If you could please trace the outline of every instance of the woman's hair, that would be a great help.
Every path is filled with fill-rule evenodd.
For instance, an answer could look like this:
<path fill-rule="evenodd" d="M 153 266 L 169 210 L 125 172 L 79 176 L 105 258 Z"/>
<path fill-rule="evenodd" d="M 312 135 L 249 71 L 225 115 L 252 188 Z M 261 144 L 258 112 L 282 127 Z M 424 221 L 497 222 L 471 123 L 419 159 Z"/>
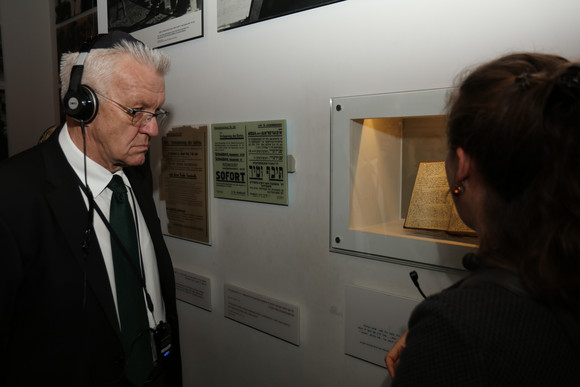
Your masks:
<path fill-rule="evenodd" d="M 139 63 L 152 68 L 161 75 L 165 75 L 170 66 L 170 57 L 161 50 L 152 49 L 139 42 L 131 42 L 124 40 L 112 46 L 113 48 L 90 50 L 84 62 L 82 82 L 101 94 L 107 94 L 115 73 L 110 69 L 115 69 L 118 62 L 128 55 Z M 70 77 L 73 66 L 76 64 L 79 53 L 76 52 L 72 53 L 66 53 L 62 55 L 60 67 L 61 95 L 61 99 L 64 97 L 69 87 Z"/>
<path fill-rule="evenodd" d="M 448 135 L 449 147 L 452 151 L 460 147 L 471 157 L 486 186 L 484 210 L 485 231 L 481 237 L 480 259 L 487 263 L 504 266 L 517 270 L 528 287 L 535 295 L 552 304 L 556 303 L 577 313 L 580 309 L 580 66 L 558 56 L 534 53 L 511 54 L 480 66 L 465 77 L 449 100 L 448 107 Z"/>

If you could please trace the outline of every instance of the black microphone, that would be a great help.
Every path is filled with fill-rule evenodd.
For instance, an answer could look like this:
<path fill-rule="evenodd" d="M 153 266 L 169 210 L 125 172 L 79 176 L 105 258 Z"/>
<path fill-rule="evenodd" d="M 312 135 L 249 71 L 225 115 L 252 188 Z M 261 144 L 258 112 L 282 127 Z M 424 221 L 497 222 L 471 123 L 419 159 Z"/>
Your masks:
<path fill-rule="evenodd" d="M 411 278 L 411 279 L 418 290 L 423 298 L 427 298 L 425 294 L 423 292 L 419 284 L 418 279 L 418 273 L 415 271 L 411 271 L 409 274 Z"/>

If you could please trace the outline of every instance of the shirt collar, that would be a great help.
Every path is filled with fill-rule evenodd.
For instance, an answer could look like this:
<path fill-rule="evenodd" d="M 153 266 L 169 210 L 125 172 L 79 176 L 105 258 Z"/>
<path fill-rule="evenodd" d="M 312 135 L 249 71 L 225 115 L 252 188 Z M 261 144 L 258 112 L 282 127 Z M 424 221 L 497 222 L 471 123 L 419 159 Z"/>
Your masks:
<path fill-rule="evenodd" d="M 65 123 L 59 135 L 58 139 L 62 149 L 69 163 L 73 168 L 75 172 L 83 183 L 85 182 L 84 163 L 84 154 L 73 142 L 68 131 L 67 123 Z M 95 197 L 99 196 L 111 181 L 113 174 L 105 168 L 88 157 L 86 159 L 87 181 L 89 188 Z M 114 174 L 119 175 L 123 178 L 126 185 L 130 186 L 127 178 L 122 169 Z"/>

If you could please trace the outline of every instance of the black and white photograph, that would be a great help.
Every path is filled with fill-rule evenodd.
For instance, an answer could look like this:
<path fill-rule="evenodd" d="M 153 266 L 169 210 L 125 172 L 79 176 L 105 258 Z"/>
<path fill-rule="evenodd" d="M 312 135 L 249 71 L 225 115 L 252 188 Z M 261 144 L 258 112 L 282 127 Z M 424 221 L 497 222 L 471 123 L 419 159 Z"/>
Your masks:
<path fill-rule="evenodd" d="M 107 0 L 107 22 L 108 30 L 121 30 L 131 34 L 151 47 L 162 47 L 203 36 L 203 0 Z"/>
<path fill-rule="evenodd" d="M 217 0 L 218 10 L 218 31 L 223 31 L 243 26 L 302 11 L 329 4 L 345 0 Z"/>

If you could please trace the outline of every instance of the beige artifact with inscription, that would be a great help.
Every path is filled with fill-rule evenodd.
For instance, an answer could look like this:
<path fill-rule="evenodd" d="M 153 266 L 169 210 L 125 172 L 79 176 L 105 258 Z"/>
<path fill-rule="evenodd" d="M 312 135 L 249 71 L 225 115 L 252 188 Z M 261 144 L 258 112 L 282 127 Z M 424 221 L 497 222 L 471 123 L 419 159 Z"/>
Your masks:
<path fill-rule="evenodd" d="M 404 227 L 410 229 L 439 230 L 445 231 L 451 234 L 476 236 L 475 231 L 463 223 L 457 212 L 450 193 L 446 176 L 444 161 L 439 161 L 435 162 L 422 162 L 420 163 L 411 198 L 408 212 L 405 220 Z"/>

